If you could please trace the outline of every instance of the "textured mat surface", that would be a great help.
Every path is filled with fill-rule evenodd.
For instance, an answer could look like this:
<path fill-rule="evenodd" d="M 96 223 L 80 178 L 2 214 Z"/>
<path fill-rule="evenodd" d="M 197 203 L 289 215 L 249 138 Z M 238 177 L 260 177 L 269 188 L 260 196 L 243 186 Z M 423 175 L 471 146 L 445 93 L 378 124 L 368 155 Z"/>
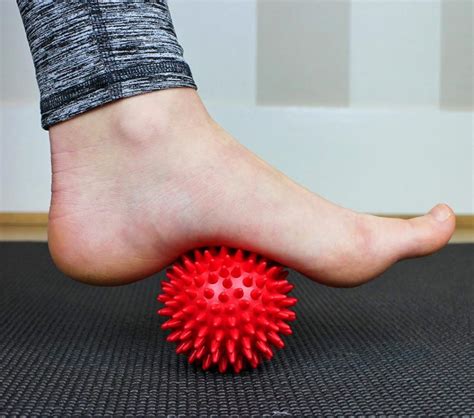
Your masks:
<path fill-rule="evenodd" d="M 54 268 L 44 244 L 20 243 L 1 243 L 0 249 L 0 415 L 158 415 L 181 414 L 188 416 L 205 415 L 287 415 L 302 416 L 326 414 L 372 414 L 463 415 L 474 414 L 473 295 L 474 245 L 453 245 L 431 257 L 399 263 L 377 281 L 356 289 L 329 289 L 292 273 L 289 279 L 297 286 L 292 294 L 300 298 L 293 335 L 285 338 L 287 347 L 258 369 L 238 375 L 203 372 L 187 364 L 184 357 L 175 355 L 173 346 L 165 342 L 159 325 L 165 320 L 155 314 L 158 304 L 155 300 L 162 274 L 126 287 L 116 288 L 96 288 L 71 281 Z"/>

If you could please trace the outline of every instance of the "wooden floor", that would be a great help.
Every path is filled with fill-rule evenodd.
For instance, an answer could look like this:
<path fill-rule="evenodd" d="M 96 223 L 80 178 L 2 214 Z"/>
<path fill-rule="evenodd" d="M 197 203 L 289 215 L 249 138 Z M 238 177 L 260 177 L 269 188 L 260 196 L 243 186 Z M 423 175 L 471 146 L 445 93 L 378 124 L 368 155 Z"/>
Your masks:
<path fill-rule="evenodd" d="M 46 226 L 30 226 L 0 225 L 0 241 L 36 241 L 43 242 L 47 241 L 47 233 Z M 474 229 L 470 228 L 458 228 L 450 242 L 451 243 L 474 243 Z"/>

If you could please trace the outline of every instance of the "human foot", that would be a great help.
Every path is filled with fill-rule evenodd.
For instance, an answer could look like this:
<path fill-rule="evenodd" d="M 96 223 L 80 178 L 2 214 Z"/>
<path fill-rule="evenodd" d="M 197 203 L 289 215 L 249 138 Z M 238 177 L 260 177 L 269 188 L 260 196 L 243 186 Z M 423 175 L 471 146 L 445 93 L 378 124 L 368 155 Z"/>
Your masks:
<path fill-rule="evenodd" d="M 52 127 L 50 131 L 53 177 L 49 227 L 49 247 L 54 260 L 64 272 L 81 281 L 102 285 L 123 284 L 140 279 L 159 271 L 187 250 L 200 246 L 223 245 L 251 250 L 297 270 L 317 281 L 334 286 L 354 286 L 374 278 L 399 259 L 432 253 L 446 244 L 453 233 L 455 222 L 454 213 L 445 205 L 438 205 L 427 215 L 409 220 L 390 219 L 361 214 L 337 206 L 301 187 L 257 157 L 237 142 L 210 118 L 195 91 L 182 88 L 149 93 L 117 101 Z"/>

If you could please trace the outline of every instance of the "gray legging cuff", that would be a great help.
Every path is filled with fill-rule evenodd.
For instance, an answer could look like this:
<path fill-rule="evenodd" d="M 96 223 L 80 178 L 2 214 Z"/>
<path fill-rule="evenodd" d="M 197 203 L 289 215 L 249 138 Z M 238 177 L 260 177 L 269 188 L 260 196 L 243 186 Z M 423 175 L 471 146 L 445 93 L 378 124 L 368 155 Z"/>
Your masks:
<path fill-rule="evenodd" d="M 115 0 L 90 0 L 78 2 L 70 2 L 39 0 L 17 0 L 35 65 L 41 100 L 42 127 L 47 129 L 52 125 L 114 100 L 156 90 L 178 87 L 196 87 L 189 67 L 183 58 L 183 51 L 177 40 L 166 0 L 119 1 Z"/>

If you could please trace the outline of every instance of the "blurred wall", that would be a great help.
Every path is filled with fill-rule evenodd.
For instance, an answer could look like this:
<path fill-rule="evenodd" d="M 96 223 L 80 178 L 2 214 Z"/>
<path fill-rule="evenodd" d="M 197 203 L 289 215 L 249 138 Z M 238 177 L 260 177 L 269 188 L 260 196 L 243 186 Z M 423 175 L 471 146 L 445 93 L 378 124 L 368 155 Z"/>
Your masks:
<path fill-rule="evenodd" d="M 214 117 L 249 148 L 307 187 L 340 204 L 362 211 L 384 213 L 422 213 L 438 201 L 447 201 L 459 213 L 473 213 L 473 49 L 473 1 L 464 0 L 169 0 L 176 30 L 202 95 Z M 1 14 L 1 191 L 0 211 L 46 211 L 49 203 L 49 147 L 46 133 L 40 129 L 38 97 L 33 68 L 20 18 L 14 0 L 0 0 Z"/>

